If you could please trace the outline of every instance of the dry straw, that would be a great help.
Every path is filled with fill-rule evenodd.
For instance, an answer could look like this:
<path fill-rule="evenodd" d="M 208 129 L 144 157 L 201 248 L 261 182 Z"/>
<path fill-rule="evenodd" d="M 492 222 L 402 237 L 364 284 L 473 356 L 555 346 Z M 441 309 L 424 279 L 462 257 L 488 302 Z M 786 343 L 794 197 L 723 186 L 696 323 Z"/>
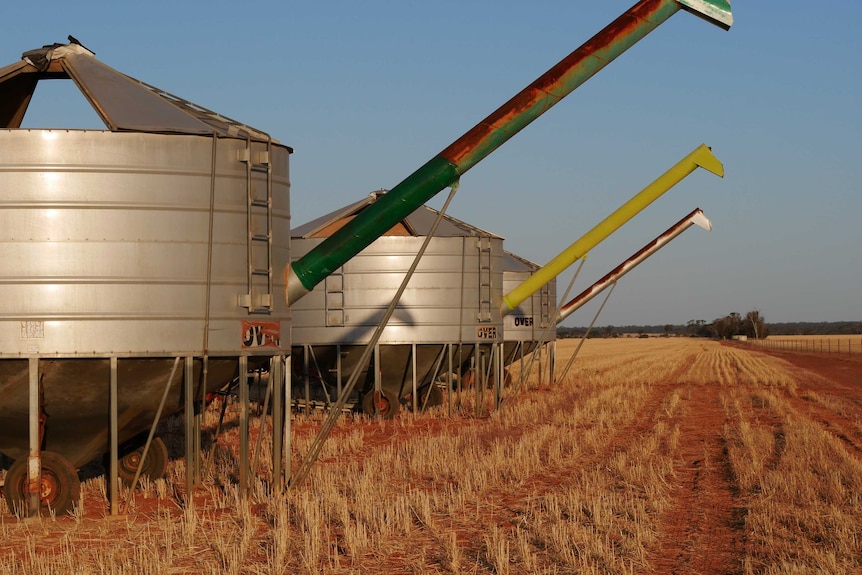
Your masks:
<path fill-rule="evenodd" d="M 237 496 L 235 459 L 230 429 L 216 450 L 195 506 L 182 507 L 174 497 L 173 486 L 185 483 L 183 461 L 172 461 L 167 479 L 144 483 L 126 520 L 110 521 L 98 517 L 104 507 L 104 481 L 99 477 L 84 482 L 81 502 L 71 516 L 28 523 L 13 519 L 5 508 L 0 509 L 0 573 L 117 573 L 122 575 L 213 572 L 242 574 L 407 572 L 422 573 L 655 573 L 668 542 L 667 517 L 673 514 L 683 475 L 685 435 L 680 431 L 698 393 L 714 389 L 723 422 L 710 432 L 726 447 L 725 453 L 703 450 L 704 466 L 721 470 L 733 494 L 737 535 L 744 543 L 735 559 L 736 573 L 850 573 L 862 571 L 862 469 L 857 452 L 800 407 L 806 404 L 839 416 L 861 437 L 862 408 L 834 393 L 807 390 L 802 374 L 785 362 L 752 351 L 685 338 L 654 338 L 646 340 L 588 340 L 567 380 L 539 390 L 535 380 L 504 408 L 478 420 L 469 408 L 447 419 L 444 410 L 421 414 L 405 413 L 387 423 L 351 416 L 339 422 L 303 488 L 288 494 L 272 493 L 266 448 L 248 500 Z M 294 462 L 308 450 L 321 416 L 295 415 Z M 214 426 L 217 415 L 207 414 L 203 426 Z M 559 352 L 563 362 L 570 342 L 562 341 Z"/>

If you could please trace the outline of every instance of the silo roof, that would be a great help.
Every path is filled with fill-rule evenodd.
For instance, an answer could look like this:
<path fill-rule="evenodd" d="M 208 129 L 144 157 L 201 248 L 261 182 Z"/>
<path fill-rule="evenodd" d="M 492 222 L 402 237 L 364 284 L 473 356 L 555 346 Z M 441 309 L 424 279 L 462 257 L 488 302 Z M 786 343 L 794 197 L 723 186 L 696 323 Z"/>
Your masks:
<path fill-rule="evenodd" d="M 72 79 L 110 131 L 116 131 L 210 135 L 276 142 L 267 134 L 178 97 L 122 73 L 96 59 L 95 54 L 70 36 L 70 44 L 54 44 L 22 53 L 21 60 L 0 69 L 0 128 L 20 128 L 39 79 Z"/>
<path fill-rule="evenodd" d="M 541 266 L 527 259 L 505 250 L 503 251 L 503 271 L 520 272 L 528 272 L 532 273 L 538 270 Z"/>
<path fill-rule="evenodd" d="M 377 200 L 381 195 L 386 194 L 385 189 L 370 194 L 364 199 L 339 209 L 292 229 L 291 238 L 323 238 L 328 237 Z M 388 236 L 409 236 L 420 237 L 429 235 L 432 227 L 440 211 L 423 205 L 403 219 L 383 235 Z M 475 236 L 490 237 L 502 239 L 502 237 L 445 214 L 433 236 L 438 237 L 456 237 Z"/>

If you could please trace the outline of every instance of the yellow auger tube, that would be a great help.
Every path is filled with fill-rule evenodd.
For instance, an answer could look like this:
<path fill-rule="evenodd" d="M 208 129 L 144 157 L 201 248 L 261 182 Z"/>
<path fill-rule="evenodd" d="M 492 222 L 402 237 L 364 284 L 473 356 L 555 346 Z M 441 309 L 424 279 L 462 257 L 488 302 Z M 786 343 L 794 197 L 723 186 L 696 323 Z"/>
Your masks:
<path fill-rule="evenodd" d="M 566 249 L 503 298 L 500 309 L 502 315 L 508 314 L 540 288 L 561 273 L 574 262 L 583 257 L 594 247 L 640 212 L 651 203 L 687 176 L 700 167 L 720 177 L 724 177 L 724 169 L 722 164 L 712 153 L 708 146 L 702 144 L 693 151 Z"/>

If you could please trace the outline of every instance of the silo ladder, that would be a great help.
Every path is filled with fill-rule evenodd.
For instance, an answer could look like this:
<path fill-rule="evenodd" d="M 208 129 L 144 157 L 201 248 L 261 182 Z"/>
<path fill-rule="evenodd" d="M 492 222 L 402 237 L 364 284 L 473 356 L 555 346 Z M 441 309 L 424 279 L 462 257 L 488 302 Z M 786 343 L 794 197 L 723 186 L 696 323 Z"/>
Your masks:
<path fill-rule="evenodd" d="M 240 151 L 240 160 L 246 164 L 247 210 L 247 231 L 248 293 L 241 298 L 241 305 L 248 308 L 249 313 L 268 314 L 272 312 L 273 297 L 272 244 L 272 170 L 270 161 L 271 141 L 267 141 L 265 151 L 253 151 L 249 140 L 245 149 Z M 264 175 L 266 184 L 263 197 L 258 196 L 254 183 L 257 174 Z"/>
<path fill-rule="evenodd" d="M 493 319 L 491 313 L 492 307 L 492 254 L 491 241 L 490 237 L 484 237 L 480 236 L 478 239 L 479 261 L 479 311 L 477 319 L 479 323 L 489 322 Z"/>

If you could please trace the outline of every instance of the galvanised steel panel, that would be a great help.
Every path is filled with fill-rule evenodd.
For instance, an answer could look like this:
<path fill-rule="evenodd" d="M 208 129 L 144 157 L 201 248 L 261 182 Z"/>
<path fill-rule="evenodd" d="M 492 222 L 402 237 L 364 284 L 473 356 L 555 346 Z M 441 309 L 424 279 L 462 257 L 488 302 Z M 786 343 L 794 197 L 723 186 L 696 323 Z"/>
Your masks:
<path fill-rule="evenodd" d="M 247 166 L 240 158 L 247 141 L 219 138 L 213 167 L 213 137 L 74 130 L 0 130 L 0 249 L 5 264 L 0 272 L 0 357 L 43 356 L 168 356 L 204 353 L 211 194 L 214 202 L 208 345 L 210 355 L 273 354 L 280 350 L 250 350 L 243 347 L 243 320 L 282 321 L 280 351 L 289 349 L 289 312 L 284 301 L 284 270 L 289 262 L 289 148 L 274 144 L 271 149 L 273 218 L 273 309 L 270 315 L 249 314 L 238 298 L 248 292 Z M 251 173 L 255 196 L 266 198 L 266 173 Z M 266 144 L 252 142 L 251 158 L 259 157 Z M 266 233 L 262 218 L 255 218 L 252 233 Z"/>
<path fill-rule="evenodd" d="M 503 318 L 504 340 L 509 341 L 554 341 L 556 337 L 556 326 L 551 326 L 555 317 L 556 297 L 556 278 L 521 303 L 518 307 Z M 512 271 L 508 270 L 503 272 L 503 293 L 508 293 L 533 275 L 530 271 Z"/>
<path fill-rule="evenodd" d="M 502 321 L 497 307 L 502 296 L 502 238 L 448 237 L 431 239 L 429 246 L 380 340 L 380 344 L 403 343 L 489 343 L 502 337 Z M 339 269 L 343 302 L 343 325 L 327 325 L 326 289 L 333 290 L 323 282 L 292 306 L 293 339 L 296 344 L 354 344 L 366 342 L 379 322 L 425 238 L 419 237 L 381 237 Z M 322 239 L 294 238 L 292 248 L 295 257 L 299 257 L 321 243 Z M 488 251 L 480 252 L 480 243 Z"/>

